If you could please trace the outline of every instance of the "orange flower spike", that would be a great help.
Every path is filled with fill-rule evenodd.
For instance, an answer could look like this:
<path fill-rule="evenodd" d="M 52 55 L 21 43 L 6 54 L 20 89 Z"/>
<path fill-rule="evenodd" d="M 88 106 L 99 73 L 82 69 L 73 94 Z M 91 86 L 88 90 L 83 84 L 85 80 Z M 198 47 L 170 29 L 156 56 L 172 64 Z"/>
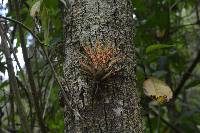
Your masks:
<path fill-rule="evenodd" d="M 99 59 L 102 58 L 103 54 L 104 54 L 102 50 L 100 50 L 98 54 L 99 54 Z"/>
<path fill-rule="evenodd" d="M 114 52 L 114 48 L 110 48 L 108 51 L 108 56 L 111 57 L 113 56 Z"/>
<path fill-rule="evenodd" d="M 97 40 L 96 44 L 95 49 L 94 49 L 96 54 L 99 54 L 97 53 L 101 50 L 101 46 L 99 41 Z"/>
<path fill-rule="evenodd" d="M 89 54 L 93 53 L 92 52 L 92 50 L 90 46 L 86 46 L 85 48 L 84 46 L 85 51 Z"/>
<path fill-rule="evenodd" d="M 98 39 L 96 42 L 96 49 L 99 49 L 100 45 L 100 43 Z"/>
<path fill-rule="evenodd" d="M 102 56 L 102 61 L 104 65 L 106 62 L 106 57 L 104 56 Z"/>
<path fill-rule="evenodd" d="M 98 52 L 97 57 L 98 60 L 102 59 L 101 58 L 102 53 L 100 52 Z"/>
<path fill-rule="evenodd" d="M 94 55 L 93 57 L 92 55 L 91 60 L 93 64 L 98 61 L 96 59 Z"/>

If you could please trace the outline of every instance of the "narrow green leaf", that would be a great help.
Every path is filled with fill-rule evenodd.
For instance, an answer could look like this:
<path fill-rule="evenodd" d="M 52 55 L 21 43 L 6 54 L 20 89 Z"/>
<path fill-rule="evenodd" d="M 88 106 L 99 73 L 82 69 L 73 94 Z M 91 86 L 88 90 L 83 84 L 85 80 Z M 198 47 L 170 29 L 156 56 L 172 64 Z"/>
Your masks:
<path fill-rule="evenodd" d="M 146 54 L 148 54 L 152 52 L 156 52 L 156 50 L 162 49 L 171 48 L 175 46 L 176 45 L 172 45 L 160 44 L 155 44 L 148 46 L 146 49 Z"/>
<path fill-rule="evenodd" d="M 48 45 L 49 43 L 50 38 L 49 37 L 49 29 L 50 23 L 49 12 L 48 8 L 45 7 L 45 5 L 42 6 L 41 18 L 44 18 L 42 19 L 41 19 L 44 33 L 44 41 L 45 45 Z"/>
<path fill-rule="evenodd" d="M 187 89 L 200 85 L 200 80 L 194 80 L 190 82 L 185 86 L 185 89 Z"/>

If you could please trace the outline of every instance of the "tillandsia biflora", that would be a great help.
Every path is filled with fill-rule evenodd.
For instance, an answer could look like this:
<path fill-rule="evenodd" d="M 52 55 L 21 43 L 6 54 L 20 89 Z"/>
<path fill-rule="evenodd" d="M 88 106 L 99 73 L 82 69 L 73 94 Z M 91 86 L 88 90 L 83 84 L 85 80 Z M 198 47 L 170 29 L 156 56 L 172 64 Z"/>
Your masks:
<path fill-rule="evenodd" d="M 116 76 L 120 74 L 118 73 L 123 69 L 121 68 L 117 68 L 116 65 L 122 62 L 126 57 L 126 56 L 121 53 L 120 50 L 120 49 L 114 47 L 110 44 L 108 44 L 104 45 L 97 40 L 95 45 L 94 47 L 90 46 L 84 46 L 83 48 L 84 50 L 82 58 L 80 61 L 81 70 L 84 75 L 94 83 L 94 87 L 95 86 L 92 93 L 94 97 L 98 94 L 98 95 L 105 92 L 105 90 L 111 88 L 109 87 L 108 86 L 109 82 Z"/>

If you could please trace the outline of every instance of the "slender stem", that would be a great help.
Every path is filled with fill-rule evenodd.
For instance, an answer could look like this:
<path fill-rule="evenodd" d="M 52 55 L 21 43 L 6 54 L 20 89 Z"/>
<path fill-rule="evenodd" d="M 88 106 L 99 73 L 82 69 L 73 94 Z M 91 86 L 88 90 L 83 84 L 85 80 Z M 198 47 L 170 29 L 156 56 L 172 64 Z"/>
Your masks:
<path fill-rule="evenodd" d="M 32 69 L 29 58 L 28 59 L 28 54 L 25 41 L 24 33 L 21 27 L 19 25 L 19 38 L 21 43 L 22 51 L 24 59 L 25 65 L 27 72 L 28 78 L 30 85 L 31 90 L 36 113 L 38 120 L 40 128 L 42 133 L 46 133 L 47 132 L 46 127 L 44 121 L 42 117 L 42 113 L 40 104 L 39 103 L 37 91 L 34 79 L 34 76 L 32 72 Z M 19 13 L 19 1 L 17 0 L 13 1 L 15 2 L 15 9 L 17 21 L 21 22 L 21 17 Z"/>
<path fill-rule="evenodd" d="M 50 96 L 52 91 L 54 80 L 55 79 L 51 79 L 51 82 L 49 86 L 50 89 L 46 98 L 47 99 L 43 99 L 46 100 L 44 107 L 45 105 L 44 110 L 42 115 L 44 119 L 46 112 L 49 102 Z"/>
<path fill-rule="evenodd" d="M 10 86 L 10 97 L 9 95 L 10 99 L 10 111 L 11 123 L 11 127 L 14 131 L 15 129 L 15 113 L 14 98 L 14 93 L 12 88 Z M 5 36 L 7 40 L 6 43 L 8 43 L 10 48 L 11 49 L 13 53 L 15 58 L 16 58 L 16 55 L 12 46 L 8 41 L 8 37 L 6 33 L 7 33 L 7 30 L 3 30 L 4 34 L 4 38 Z M 17 59 L 17 65 L 19 63 Z"/>
<path fill-rule="evenodd" d="M 24 73 L 22 68 L 17 57 L 16 53 L 14 51 L 13 45 L 6 32 L 4 30 L 4 34 L 8 43 L 12 53 L 13 53 L 14 58 L 17 64 L 17 65 L 19 68 L 21 72 L 23 80 L 26 81 Z M 28 86 L 25 81 L 25 87 L 27 90 Z"/>
<path fill-rule="evenodd" d="M 194 69 L 197 65 L 199 63 L 200 57 L 200 50 L 199 50 L 196 57 L 193 61 L 192 63 L 183 75 L 177 87 L 174 92 L 174 98 L 175 100 L 181 91 L 186 82 L 189 78 Z"/>
<path fill-rule="evenodd" d="M 48 56 L 45 50 L 44 49 L 43 45 L 45 44 L 39 39 L 37 35 L 34 34 L 32 30 L 25 25 L 19 21 L 14 19 L 8 18 L 0 15 L 0 18 L 11 21 L 12 22 L 16 23 L 18 24 L 31 33 L 31 34 L 39 43 L 42 48 L 42 49 L 45 54 L 45 56 L 52 70 L 57 83 L 58 83 L 59 87 L 60 86 L 62 94 L 64 95 L 64 97 L 66 104 L 70 107 L 73 112 L 75 112 L 75 111 L 71 106 L 70 102 L 67 98 L 67 94 L 68 92 L 62 87 L 61 82 L 60 82 L 56 72 L 55 71 L 55 70 L 51 62 L 51 61 Z M 81 118 L 80 114 L 78 114 L 80 118 Z"/>
<path fill-rule="evenodd" d="M 63 95 L 65 101 L 65 105 L 66 103 L 68 107 L 69 105 L 69 107 L 73 112 L 74 113 L 82 120 L 83 119 L 77 111 L 72 108 L 70 102 L 67 98 L 67 94 L 65 94 L 70 92 L 66 92 L 68 91 L 64 89 L 59 79 L 57 74 L 51 61 L 50 58 L 49 58 L 47 53 L 43 45 L 41 45 L 41 47 L 49 64 L 51 68 L 51 70 L 52 70 L 56 81 L 60 87 L 61 89 L 61 91 Z"/>
<path fill-rule="evenodd" d="M 177 87 L 174 92 L 174 98 L 175 100 L 181 91 L 186 82 L 189 78 L 191 74 L 196 67 L 200 60 L 200 51 L 199 49 L 196 57 L 193 61 L 192 63 L 183 75 Z M 200 22 L 198 7 L 198 0 L 196 1 L 197 3 L 195 7 L 196 11 L 197 22 L 193 24 L 196 24 L 200 25 L 199 20 Z"/>
<path fill-rule="evenodd" d="M 152 129 L 151 122 L 149 115 L 149 113 L 146 114 L 149 127 L 149 132 L 152 133 L 153 133 Z"/>
<path fill-rule="evenodd" d="M 45 44 L 41 41 L 40 41 L 39 37 L 28 27 L 21 22 L 17 20 L 11 18 L 5 17 L 0 15 L 0 18 L 11 21 L 15 23 L 16 23 L 21 26 L 25 29 L 30 32 L 33 37 L 41 44 Z"/>
<path fill-rule="evenodd" d="M 159 111 L 157 124 L 157 133 L 161 132 L 160 131 L 160 125 L 161 113 L 161 105 L 159 103 Z"/>
<path fill-rule="evenodd" d="M 1 35 L 3 48 L 6 59 L 7 66 L 8 70 L 9 78 L 10 85 L 15 95 L 15 103 L 16 103 L 20 118 L 24 132 L 29 133 L 31 133 L 28 122 L 26 113 L 24 109 L 24 107 L 22 103 L 19 91 L 17 82 L 15 76 L 14 68 L 13 65 L 10 51 L 8 46 L 6 40 L 2 24 L 0 22 L 0 33 Z"/>
<path fill-rule="evenodd" d="M 11 121 L 11 127 L 14 131 L 16 129 L 15 126 L 15 112 L 14 99 L 14 93 L 12 88 L 10 86 L 10 107 L 11 113 L 10 111 Z"/>
<path fill-rule="evenodd" d="M 198 6 L 199 4 L 199 0 L 197 0 L 196 3 L 195 7 L 196 13 L 197 23 L 199 24 L 200 19 L 199 14 Z"/>
<path fill-rule="evenodd" d="M 200 25 L 196 22 L 193 23 L 181 25 L 174 27 L 170 28 L 172 29 L 170 32 L 170 34 L 173 34 L 179 30 L 183 28 L 185 28 L 189 26 L 191 26 Z"/>

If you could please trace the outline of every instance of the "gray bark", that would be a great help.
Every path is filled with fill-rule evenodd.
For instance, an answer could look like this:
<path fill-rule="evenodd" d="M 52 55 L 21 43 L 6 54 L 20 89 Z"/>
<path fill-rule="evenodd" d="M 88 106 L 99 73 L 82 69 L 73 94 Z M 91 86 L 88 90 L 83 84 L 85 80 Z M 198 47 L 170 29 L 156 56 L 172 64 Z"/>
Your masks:
<path fill-rule="evenodd" d="M 67 95 L 71 105 L 71 107 L 67 106 L 70 104 L 65 104 L 64 111 L 65 128 L 65 132 L 75 133 L 80 132 L 86 133 L 107 132 L 126 132 L 139 133 L 143 132 L 140 112 L 139 101 L 136 92 L 135 72 L 136 62 L 135 50 L 133 43 L 133 29 L 134 25 L 133 23 L 131 5 L 128 0 L 66 0 L 68 4 L 64 12 L 64 24 L 65 46 L 65 51 L 64 76 L 65 81 L 64 86 L 66 89 Z M 120 48 L 121 52 L 129 56 L 122 64 L 116 66 L 122 68 L 122 75 L 118 77 L 112 78 L 114 79 L 108 83 L 112 84 L 108 88 L 109 90 L 108 95 L 104 96 L 101 100 L 97 101 L 93 105 L 93 97 L 90 92 L 96 87 L 93 81 L 87 79 L 80 71 L 80 65 L 79 61 L 81 57 L 81 47 L 89 43 L 94 46 L 97 39 L 102 43 L 105 44 L 111 43 L 115 48 Z"/>

